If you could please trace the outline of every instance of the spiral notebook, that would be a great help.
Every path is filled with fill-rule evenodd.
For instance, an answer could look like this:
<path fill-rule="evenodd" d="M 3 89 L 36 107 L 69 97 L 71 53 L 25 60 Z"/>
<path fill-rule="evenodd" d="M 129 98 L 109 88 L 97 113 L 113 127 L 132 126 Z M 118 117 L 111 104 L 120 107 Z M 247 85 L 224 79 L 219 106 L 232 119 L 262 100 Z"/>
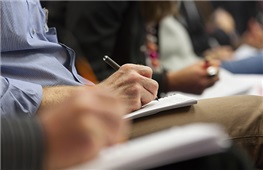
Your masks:
<path fill-rule="evenodd" d="M 140 109 L 124 116 L 125 119 L 134 119 L 155 114 L 161 111 L 177 108 L 188 106 L 190 106 L 197 103 L 197 100 L 191 97 L 186 96 L 181 94 L 173 94 L 173 95 L 161 98 L 157 100 L 153 100 L 153 101 L 145 105 Z"/>

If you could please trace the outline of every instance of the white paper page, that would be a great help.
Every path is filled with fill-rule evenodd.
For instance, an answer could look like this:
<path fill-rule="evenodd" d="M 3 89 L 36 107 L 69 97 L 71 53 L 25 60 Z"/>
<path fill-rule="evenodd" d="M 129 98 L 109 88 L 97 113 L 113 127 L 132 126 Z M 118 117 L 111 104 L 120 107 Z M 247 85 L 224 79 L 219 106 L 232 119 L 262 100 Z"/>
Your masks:
<path fill-rule="evenodd" d="M 173 95 L 162 98 L 161 97 L 158 101 L 156 100 L 155 100 L 147 104 L 140 109 L 131 113 L 126 115 L 124 118 L 129 119 L 133 119 L 145 116 L 151 115 L 157 113 L 161 111 L 177 108 L 182 107 L 189 106 L 197 103 L 197 99 L 196 101 L 194 98 L 183 95 L 177 94 L 173 94 Z"/>
<path fill-rule="evenodd" d="M 127 143 L 116 145 L 102 151 L 98 158 L 78 166 L 71 168 L 72 170 L 81 169 L 98 169 L 102 170 L 121 169 L 119 170 L 128 169 L 142 169 L 151 168 L 171 163 L 174 163 L 208 155 L 224 151 L 231 145 L 231 144 L 227 136 L 219 125 L 211 124 L 192 124 L 179 127 L 176 127 L 159 132 L 139 138 L 127 142 Z"/>
<path fill-rule="evenodd" d="M 222 69 L 220 71 L 220 79 L 222 79 L 213 86 L 213 87 L 206 89 L 202 95 L 207 97 L 211 96 L 211 97 L 215 95 L 216 96 L 225 95 L 223 96 L 235 95 L 244 94 L 250 90 L 253 86 L 253 83 L 242 78 L 238 77 L 231 73 L 226 70 Z"/>
<path fill-rule="evenodd" d="M 240 79 L 241 79 L 245 80 L 250 83 L 254 85 L 253 86 L 246 94 L 250 95 L 254 95 L 263 96 L 263 75 L 255 74 L 239 74 L 235 76 L 239 78 Z"/>
<path fill-rule="evenodd" d="M 254 84 L 254 82 L 253 81 L 249 81 L 245 78 L 237 76 L 238 75 L 233 74 L 226 70 L 222 69 L 220 69 L 220 73 L 219 75 L 220 79 L 215 85 L 211 87 L 206 89 L 201 95 L 196 95 L 187 93 L 177 92 L 171 92 L 167 93 L 167 95 L 171 95 L 172 94 L 177 93 L 185 95 L 199 99 L 210 98 L 227 96 L 236 95 L 246 94 L 253 88 Z"/>

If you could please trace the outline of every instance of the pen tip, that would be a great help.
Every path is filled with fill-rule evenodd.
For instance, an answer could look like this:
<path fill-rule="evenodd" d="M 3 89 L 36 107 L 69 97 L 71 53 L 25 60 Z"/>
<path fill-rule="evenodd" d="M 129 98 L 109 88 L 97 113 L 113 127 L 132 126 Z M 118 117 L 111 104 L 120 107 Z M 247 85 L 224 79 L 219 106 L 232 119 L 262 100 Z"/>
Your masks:
<path fill-rule="evenodd" d="M 103 58 L 104 62 L 108 57 L 106 54 Z"/>

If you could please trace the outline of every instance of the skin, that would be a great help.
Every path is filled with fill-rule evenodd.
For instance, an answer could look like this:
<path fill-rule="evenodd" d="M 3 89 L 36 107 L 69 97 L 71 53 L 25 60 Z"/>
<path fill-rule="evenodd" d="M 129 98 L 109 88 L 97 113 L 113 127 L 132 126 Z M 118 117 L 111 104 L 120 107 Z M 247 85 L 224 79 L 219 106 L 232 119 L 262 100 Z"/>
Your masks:
<path fill-rule="evenodd" d="M 72 91 L 67 100 L 58 104 L 53 109 L 38 115 L 38 117 L 42 125 L 46 140 L 45 142 L 46 146 L 44 156 L 44 169 L 50 170 L 55 169 L 61 169 L 75 165 L 89 160 L 93 158 L 104 148 L 125 140 L 129 125 L 127 120 L 123 120 L 123 115 L 125 112 L 125 108 L 117 97 L 106 91 L 104 91 L 96 87 L 77 87 L 74 92 Z"/>
<path fill-rule="evenodd" d="M 65 86 L 43 87 L 43 93 L 42 100 L 37 114 L 42 124 L 46 140 L 46 144 L 44 164 L 44 169 L 52 170 L 53 169 L 61 169 L 75 165 L 89 160 L 95 157 L 101 149 L 119 142 L 125 140 L 128 129 L 127 121 L 123 119 L 123 116 L 131 111 L 139 109 L 143 105 L 155 99 L 157 95 L 158 83 L 151 79 L 152 75 L 152 71 L 149 67 L 131 64 L 125 64 L 109 78 L 97 85 L 93 86 Z"/>
<path fill-rule="evenodd" d="M 97 85 L 98 89 L 105 90 L 105 89 L 109 91 L 116 96 L 122 101 L 125 106 L 125 113 L 128 113 L 138 109 L 143 105 L 148 103 L 157 97 L 158 84 L 155 80 L 151 79 L 152 75 L 152 69 L 146 66 L 131 64 L 126 64 L 121 66 L 119 70 L 115 72 L 115 73 L 105 80 Z M 44 113 L 51 108 L 56 105 L 62 102 L 70 96 L 74 92 L 77 87 L 73 86 L 60 86 L 56 87 L 49 87 L 43 88 L 42 102 L 39 108 L 38 113 Z"/>
<path fill-rule="evenodd" d="M 158 83 L 154 80 L 152 78 L 152 69 L 146 66 L 130 64 L 126 64 L 122 66 L 121 66 L 119 70 L 112 75 L 107 79 L 98 85 L 98 87 L 107 89 L 124 101 L 126 108 L 127 112 L 130 112 L 138 109 L 142 107 L 141 106 L 146 104 L 153 100 L 157 97 Z"/>
<path fill-rule="evenodd" d="M 200 62 L 194 64 L 178 71 L 174 72 L 167 72 L 168 90 L 169 91 L 178 91 L 196 94 L 201 94 L 205 89 L 214 85 L 219 79 L 218 75 L 217 75 L 213 77 L 209 77 L 207 74 L 206 69 L 204 69 L 204 61 L 200 61 Z M 215 67 L 218 68 L 220 64 L 216 61 L 210 61 L 210 65 Z"/>
<path fill-rule="evenodd" d="M 95 157 L 103 148 L 110 146 L 126 139 L 129 126 L 126 119 L 125 121 L 122 116 L 134 110 L 139 109 L 142 105 L 146 104 L 157 97 L 158 83 L 152 79 L 152 71 L 149 67 L 145 66 L 130 64 L 125 64 L 109 78 L 95 86 L 64 86 L 44 87 L 43 92 L 42 101 L 37 115 L 43 127 L 46 141 L 46 147 L 44 155 L 44 169 L 52 170 L 53 169 L 61 169 L 73 166 L 80 163 L 88 161 Z M 201 93 L 206 88 L 214 84 L 219 77 L 208 78 L 204 67 L 204 62 L 199 63 L 179 71 L 179 75 L 172 73 L 168 73 L 168 81 L 175 80 L 170 82 L 171 86 L 184 91 L 184 88 L 191 88 L 196 93 Z M 188 87 L 184 85 L 188 83 L 185 78 L 187 75 L 195 86 Z M 212 65 L 217 65 L 212 62 L 209 63 Z"/>

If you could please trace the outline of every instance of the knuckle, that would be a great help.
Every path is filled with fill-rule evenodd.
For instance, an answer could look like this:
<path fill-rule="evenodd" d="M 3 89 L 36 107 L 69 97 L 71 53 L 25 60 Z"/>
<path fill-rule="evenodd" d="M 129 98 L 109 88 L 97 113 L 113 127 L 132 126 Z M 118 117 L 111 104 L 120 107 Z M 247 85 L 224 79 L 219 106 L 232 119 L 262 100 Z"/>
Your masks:
<path fill-rule="evenodd" d="M 148 78 L 151 78 L 153 73 L 153 70 L 149 67 L 147 66 L 143 66 L 139 71 L 140 74 Z"/>
<path fill-rule="evenodd" d="M 146 66 L 143 66 L 146 73 L 151 74 L 153 73 L 153 71 L 150 67 Z"/>
<path fill-rule="evenodd" d="M 136 71 L 130 71 L 126 74 L 129 74 L 127 76 L 130 83 L 133 84 L 141 81 L 141 77 L 139 75 Z"/>
<path fill-rule="evenodd" d="M 154 80 L 153 83 L 154 90 L 158 90 L 159 86 L 158 82 Z"/>
<path fill-rule="evenodd" d="M 132 85 L 132 86 L 128 88 L 128 93 L 132 95 L 133 96 L 139 96 L 140 90 L 141 88 L 139 84 L 136 84 Z"/>
<path fill-rule="evenodd" d="M 149 73 L 152 74 L 153 72 L 153 70 L 149 67 L 147 65 L 146 69 L 147 68 Z"/>
<path fill-rule="evenodd" d="M 125 64 L 123 65 L 122 65 L 120 69 L 127 70 L 129 70 L 133 67 L 132 64 Z"/>

